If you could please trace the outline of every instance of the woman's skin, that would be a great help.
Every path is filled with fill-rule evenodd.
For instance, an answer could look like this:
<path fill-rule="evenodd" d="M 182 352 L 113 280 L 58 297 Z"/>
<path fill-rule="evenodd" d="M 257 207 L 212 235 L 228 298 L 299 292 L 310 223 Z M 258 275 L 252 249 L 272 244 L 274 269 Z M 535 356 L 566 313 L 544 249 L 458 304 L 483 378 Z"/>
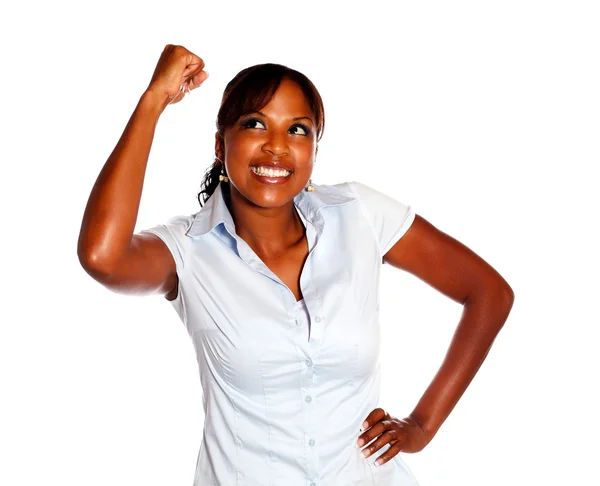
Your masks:
<path fill-rule="evenodd" d="M 493 341 L 506 319 L 513 302 L 512 290 L 500 275 L 476 254 L 417 215 L 409 230 L 384 256 L 384 262 L 409 272 L 464 306 L 464 311 L 445 359 L 438 373 L 409 417 L 398 421 L 378 408 L 365 418 L 367 431 L 358 437 L 357 443 L 360 447 L 380 437 L 362 451 L 370 456 L 390 441 L 392 446 L 381 458 L 385 463 L 399 452 L 416 452 L 422 450 L 433 437 L 471 381 L 484 359 Z M 224 161 L 231 186 L 231 209 L 238 234 L 300 299 L 299 278 L 308 249 L 303 227 L 294 209 L 293 199 L 305 186 L 310 178 L 317 151 L 317 145 L 312 114 L 301 90 L 294 82 L 284 79 L 272 99 L 261 111 L 240 118 L 234 127 L 225 132 L 223 144 L 217 137 L 216 150 L 219 158 Z M 250 172 L 250 166 L 268 160 L 278 160 L 294 171 L 285 184 L 265 184 L 256 180 Z M 299 120 L 308 125 L 309 133 L 297 126 Z"/>
<path fill-rule="evenodd" d="M 383 464 L 400 452 L 419 452 L 430 442 L 466 389 L 484 360 L 494 340 L 507 318 L 514 300 L 511 287 L 490 265 L 461 243 L 437 229 L 418 214 L 409 230 L 385 255 L 383 260 L 394 267 L 411 273 L 451 299 L 462 304 L 464 309 L 442 365 L 411 414 L 403 419 L 394 418 L 379 407 L 367 416 L 357 443 L 366 455 L 373 455 L 387 443 L 392 446 L 378 458 Z M 294 208 L 293 199 L 307 185 L 318 152 L 313 117 L 300 87 L 285 78 L 270 102 L 257 113 L 243 116 L 216 141 L 215 150 L 218 158 L 224 161 L 231 191 L 231 211 L 237 233 L 300 300 L 299 276 L 309 251 L 304 228 Z M 160 239 L 152 235 L 132 235 L 140 199 L 143 179 L 156 121 L 166 105 L 183 99 L 179 84 L 195 89 L 208 77 L 202 60 L 183 47 L 170 45 L 165 48 L 148 89 L 140 101 L 120 141 L 101 173 L 88 202 L 79 241 L 80 261 L 89 274 L 111 289 L 122 292 L 176 294 L 177 277 L 172 257 Z M 250 166 L 267 161 L 276 161 L 293 170 L 286 183 L 275 185 L 260 183 L 250 173 Z"/>
<path fill-rule="evenodd" d="M 315 119 L 300 88 L 296 83 L 284 79 L 268 104 L 258 112 L 242 116 L 233 127 L 225 130 L 223 140 L 217 137 L 215 150 L 218 158 L 224 162 L 229 180 L 231 199 L 230 209 L 237 233 L 254 251 L 261 259 L 289 288 L 298 300 L 302 299 L 299 283 L 301 270 L 309 252 L 304 226 L 297 215 L 293 202 L 294 197 L 305 188 L 311 175 L 317 151 L 317 141 Z M 265 163 L 280 164 L 292 172 L 283 184 L 266 184 L 258 181 L 253 175 L 249 167 Z"/>
<path fill-rule="evenodd" d="M 472 380 L 487 355 L 494 340 L 507 318 L 514 301 L 514 295 L 510 286 L 490 265 L 461 243 L 437 229 L 418 214 L 406 234 L 384 255 L 384 261 L 392 266 L 411 273 L 453 300 L 463 305 L 463 312 L 444 360 L 437 373 L 411 414 L 403 420 L 395 419 L 379 408 L 370 413 L 362 427 L 368 430 L 359 436 L 358 445 L 363 445 L 378 437 L 374 442 L 363 450 L 363 454 L 371 455 L 389 441 L 392 447 L 380 456 L 383 464 L 399 452 L 419 452 L 429 443 L 448 416 Z"/>

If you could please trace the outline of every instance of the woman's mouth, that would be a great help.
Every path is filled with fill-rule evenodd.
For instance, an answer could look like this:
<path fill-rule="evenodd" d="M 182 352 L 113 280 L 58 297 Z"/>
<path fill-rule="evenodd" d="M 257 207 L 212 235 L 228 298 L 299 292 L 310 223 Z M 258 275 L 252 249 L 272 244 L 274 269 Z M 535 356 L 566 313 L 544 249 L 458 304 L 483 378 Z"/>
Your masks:
<path fill-rule="evenodd" d="M 286 182 L 292 172 L 282 168 L 276 168 L 264 166 L 251 166 L 250 169 L 255 178 L 262 183 L 266 183 L 273 184 Z"/>

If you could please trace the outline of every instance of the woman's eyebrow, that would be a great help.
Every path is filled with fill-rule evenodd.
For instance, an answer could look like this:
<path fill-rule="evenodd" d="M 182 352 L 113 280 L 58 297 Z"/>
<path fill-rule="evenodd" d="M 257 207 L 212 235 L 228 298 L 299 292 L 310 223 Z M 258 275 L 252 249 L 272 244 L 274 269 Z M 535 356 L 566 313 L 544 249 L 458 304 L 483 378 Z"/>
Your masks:
<path fill-rule="evenodd" d="M 314 121 L 310 117 L 306 116 L 302 116 L 300 117 L 294 117 L 293 119 L 294 121 L 302 119 L 307 119 L 311 121 L 314 125 Z M 268 116 L 260 111 L 254 111 L 251 113 L 255 113 L 260 115 L 266 118 L 268 118 Z"/>
<path fill-rule="evenodd" d="M 293 118 L 294 122 L 296 120 L 305 119 L 310 120 L 312 124 L 313 123 L 314 123 L 312 119 L 313 118 L 311 118 L 307 116 L 302 116 L 304 117 L 297 117 Z"/>

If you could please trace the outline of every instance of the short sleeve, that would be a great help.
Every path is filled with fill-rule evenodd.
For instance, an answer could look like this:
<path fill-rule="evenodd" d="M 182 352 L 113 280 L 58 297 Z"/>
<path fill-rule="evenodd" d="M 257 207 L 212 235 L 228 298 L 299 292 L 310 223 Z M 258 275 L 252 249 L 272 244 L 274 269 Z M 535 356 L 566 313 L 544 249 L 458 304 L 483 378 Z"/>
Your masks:
<path fill-rule="evenodd" d="M 171 252 L 178 268 L 184 270 L 185 262 L 186 233 L 192 222 L 193 216 L 175 216 L 165 223 L 140 231 L 140 233 L 148 232 L 158 236 L 166 245 Z"/>
<path fill-rule="evenodd" d="M 370 222 L 379 245 L 381 257 L 382 258 L 407 231 L 411 225 L 415 218 L 415 212 L 413 208 L 387 195 L 359 182 L 349 182 L 348 184 L 353 193 L 358 196 L 359 201 L 366 215 Z"/>
<path fill-rule="evenodd" d="M 176 264 L 176 270 L 179 281 L 178 296 L 171 302 L 184 322 L 185 322 L 185 311 L 182 296 L 182 288 L 185 284 L 186 255 L 191 239 L 185 235 L 193 221 L 194 215 L 189 216 L 176 216 L 170 219 L 165 223 L 140 231 L 140 233 L 150 233 L 155 235 L 163 241 L 171 253 Z"/>

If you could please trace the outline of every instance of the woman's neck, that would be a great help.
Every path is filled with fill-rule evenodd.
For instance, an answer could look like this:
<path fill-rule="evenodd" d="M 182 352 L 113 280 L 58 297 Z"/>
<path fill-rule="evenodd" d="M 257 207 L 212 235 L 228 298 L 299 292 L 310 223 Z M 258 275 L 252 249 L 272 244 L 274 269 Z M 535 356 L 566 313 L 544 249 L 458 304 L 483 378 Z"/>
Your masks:
<path fill-rule="evenodd" d="M 283 206 L 274 208 L 262 208 L 253 204 L 240 194 L 231 194 L 225 199 L 234 222 L 236 233 L 259 255 L 275 258 L 298 244 L 305 234 L 305 228 L 293 204 L 293 200 Z"/>

